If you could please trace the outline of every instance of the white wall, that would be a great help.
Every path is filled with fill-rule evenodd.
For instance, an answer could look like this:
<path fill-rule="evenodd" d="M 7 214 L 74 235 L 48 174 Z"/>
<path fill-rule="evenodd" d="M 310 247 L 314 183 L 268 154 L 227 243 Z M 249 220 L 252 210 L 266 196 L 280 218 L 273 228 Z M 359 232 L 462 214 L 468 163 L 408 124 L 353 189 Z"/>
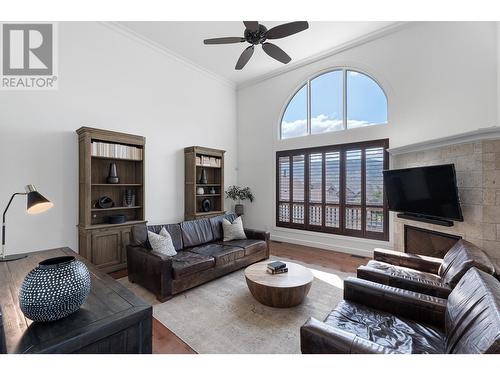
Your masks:
<path fill-rule="evenodd" d="M 239 184 L 250 186 L 255 191 L 256 201 L 252 204 L 247 204 L 245 219 L 248 226 L 271 230 L 274 239 L 367 255 L 375 245 L 391 246 L 391 244 L 309 232 L 275 228 L 275 150 L 289 149 L 383 138 L 390 138 L 390 147 L 395 147 L 472 130 L 497 125 L 497 27 L 495 23 L 468 23 L 416 23 L 405 27 L 394 33 L 264 81 L 238 90 L 238 136 Z M 278 135 L 280 116 L 290 96 L 305 80 L 321 71 L 341 66 L 350 66 L 370 74 L 382 85 L 388 96 L 388 125 L 280 141 Z"/>
<path fill-rule="evenodd" d="M 237 183 L 237 163 L 236 94 L 233 88 L 142 43 L 129 38 L 102 24 L 96 23 L 59 23 L 59 89 L 55 91 L 0 91 L 0 206 L 3 210 L 11 194 L 16 191 L 23 191 L 24 184 L 33 183 L 48 198 L 54 202 L 54 208 L 44 214 L 32 216 L 25 213 L 25 198 L 18 197 L 9 210 L 7 220 L 7 243 L 10 254 L 61 246 L 77 249 L 77 222 L 78 192 L 77 188 L 78 158 L 76 128 L 88 126 L 138 134 L 146 137 L 146 218 L 153 223 L 181 221 L 183 217 L 183 150 L 184 146 L 199 145 L 227 150 L 225 176 L 227 185 Z"/>

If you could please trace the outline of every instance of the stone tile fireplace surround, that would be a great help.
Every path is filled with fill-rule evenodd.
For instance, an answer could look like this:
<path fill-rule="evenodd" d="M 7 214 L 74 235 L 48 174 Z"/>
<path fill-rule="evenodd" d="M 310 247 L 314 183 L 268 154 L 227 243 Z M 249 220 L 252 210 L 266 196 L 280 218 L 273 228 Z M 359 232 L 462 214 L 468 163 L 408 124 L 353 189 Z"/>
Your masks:
<path fill-rule="evenodd" d="M 391 159 L 391 169 L 454 163 L 456 169 L 459 194 L 464 218 L 464 222 L 455 222 L 455 226 L 447 227 L 398 218 L 395 213 L 390 213 L 393 217 L 393 233 L 394 249 L 404 251 L 404 234 L 406 225 L 459 236 L 483 248 L 493 261 L 500 267 L 500 128 L 493 127 L 451 137 L 413 145 L 390 149 Z"/>

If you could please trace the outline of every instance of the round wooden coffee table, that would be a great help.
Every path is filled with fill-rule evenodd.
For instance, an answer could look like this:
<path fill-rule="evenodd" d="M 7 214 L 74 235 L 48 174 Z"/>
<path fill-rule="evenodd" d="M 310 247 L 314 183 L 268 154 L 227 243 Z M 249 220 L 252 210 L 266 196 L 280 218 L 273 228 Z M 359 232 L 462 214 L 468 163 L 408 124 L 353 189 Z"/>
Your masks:
<path fill-rule="evenodd" d="M 291 262 L 286 262 L 288 269 L 288 273 L 273 275 L 267 272 L 267 264 L 271 261 L 266 261 L 251 265 L 245 269 L 245 276 L 248 287 L 254 298 L 264 305 L 283 308 L 296 306 L 301 303 L 309 291 L 314 277 L 311 271 L 305 267 Z"/>

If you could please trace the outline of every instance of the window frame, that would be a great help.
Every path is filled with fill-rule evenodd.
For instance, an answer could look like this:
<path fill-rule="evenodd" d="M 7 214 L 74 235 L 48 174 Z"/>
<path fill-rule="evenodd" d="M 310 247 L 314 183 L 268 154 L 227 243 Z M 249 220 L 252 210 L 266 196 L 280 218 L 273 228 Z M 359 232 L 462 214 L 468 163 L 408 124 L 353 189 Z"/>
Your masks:
<path fill-rule="evenodd" d="M 304 82 L 302 82 L 289 98 L 288 98 L 280 116 L 279 127 L 279 140 L 287 140 L 315 135 L 315 136 L 324 134 L 335 133 L 338 131 L 343 131 L 350 130 L 347 126 L 348 119 L 347 118 L 347 72 L 353 72 L 361 74 L 369 78 L 375 82 L 381 90 L 385 97 L 387 110 L 387 117 L 389 114 L 389 102 L 387 94 L 382 85 L 371 75 L 358 69 L 347 67 L 336 67 L 336 68 L 325 70 L 309 78 Z M 311 81 L 321 76 L 336 71 L 342 71 L 342 129 L 323 133 L 313 134 L 311 132 Z M 296 95 L 305 85 L 306 89 L 306 115 L 307 117 L 306 122 L 307 134 L 295 137 L 283 138 L 283 119 L 290 103 Z M 388 118 L 386 122 L 379 123 L 368 125 L 371 126 L 387 125 L 389 123 Z"/>
<path fill-rule="evenodd" d="M 389 166 L 389 157 L 388 153 L 389 139 L 380 139 L 376 140 L 307 148 L 276 151 L 276 176 L 275 219 L 276 227 L 288 228 L 339 235 L 385 241 L 389 241 L 389 213 L 385 191 L 384 191 L 382 205 L 366 204 L 366 149 L 382 147 L 384 151 L 383 170 L 387 170 Z M 336 205 L 326 203 L 326 194 L 325 189 L 326 181 L 325 177 L 326 173 L 325 156 L 326 152 L 339 152 L 339 228 L 325 226 L 325 209 L 327 205 Z M 322 152 L 322 201 L 321 206 L 322 226 L 309 224 L 309 207 L 318 203 L 311 203 L 309 198 L 310 192 L 310 178 L 309 174 L 310 164 L 310 155 Z M 347 151 L 361 149 L 361 205 L 346 204 L 346 189 L 345 156 Z M 292 223 L 293 211 L 292 207 L 294 203 L 300 203 L 293 201 L 293 156 L 304 155 L 304 224 Z M 383 232 L 370 231 L 366 230 L 366 208 L 383 208 Z M 279 163 L 281 157 L 289 157 L 289 192 L 288 201 L 280 200 L 280 167 Z M 345 209 L 349 206 L 361 207 L 361 230 L 345 229 Z M 289 204 L 289 222 L 283 222 L 279 220 L 280 204 Z"/>

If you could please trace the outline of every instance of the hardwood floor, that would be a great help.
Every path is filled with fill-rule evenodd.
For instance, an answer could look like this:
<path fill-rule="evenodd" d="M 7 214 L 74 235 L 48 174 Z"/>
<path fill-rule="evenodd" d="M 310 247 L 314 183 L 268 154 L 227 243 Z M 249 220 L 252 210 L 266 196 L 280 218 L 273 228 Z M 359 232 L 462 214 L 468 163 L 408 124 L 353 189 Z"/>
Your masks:
<path fill-rule="evenodd" d="M 308 264 L 320 266 L 337 270 L 344 272 L 355 272 L 359 266 L 367 263 L 369 259 L 364 257 L 360 257 L 338 252 L 293 244 L 271 241 L 270 246 L 270 254 L 277 257 L 285 257 L 292 260 L 296 260 Z M 153 318 L 153 354 L 197 354 L 194 350 L 160 322 Z M 122 270 L 109 274 L 116 279 L 127 276 L 126 270 Z"/>

